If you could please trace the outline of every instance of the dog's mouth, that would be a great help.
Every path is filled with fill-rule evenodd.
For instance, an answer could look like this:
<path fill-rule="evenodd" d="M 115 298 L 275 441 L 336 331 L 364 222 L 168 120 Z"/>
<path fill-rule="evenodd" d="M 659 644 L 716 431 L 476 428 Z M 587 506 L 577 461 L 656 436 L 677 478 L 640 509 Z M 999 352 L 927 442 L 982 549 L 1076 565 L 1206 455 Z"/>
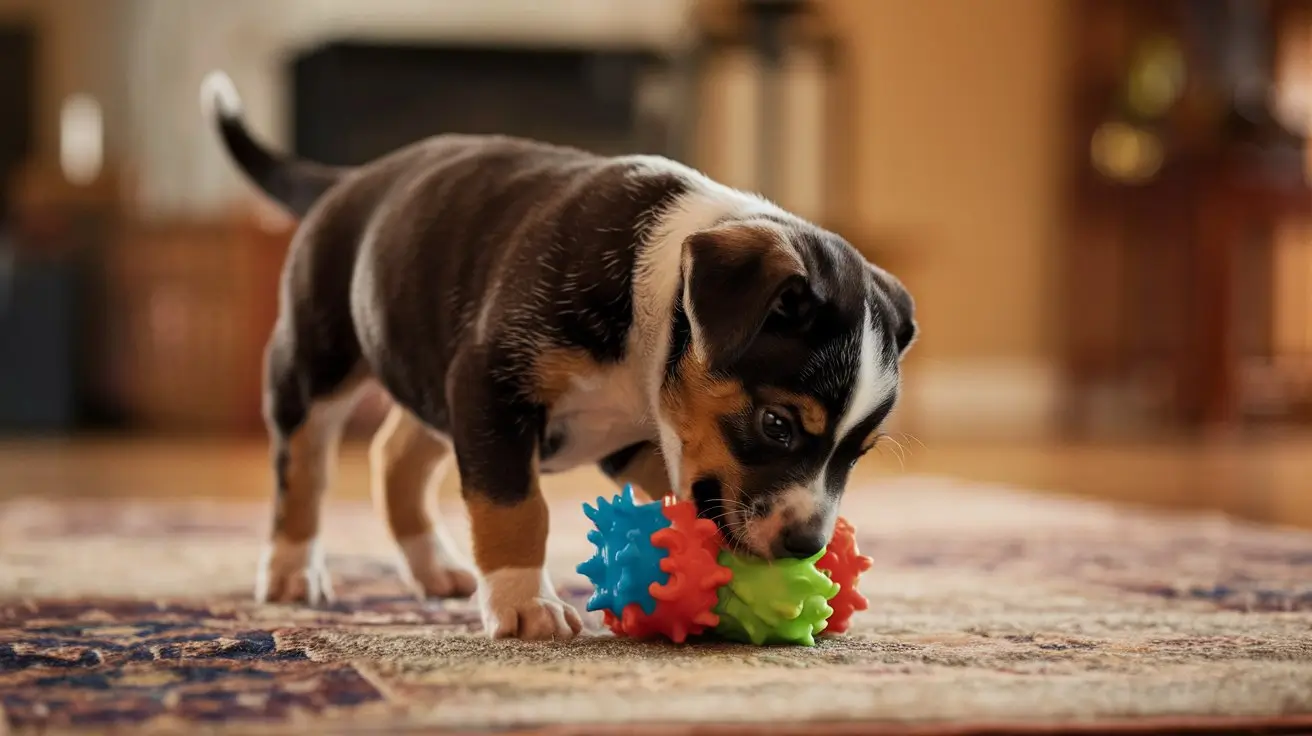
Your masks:
<path fill-rule="evenodd" d="M 749 552 L 738 531 L 742 528 L 742 521 L 738 518 L 738 513 L 727 506 L 723 497 L 723 485 L 718 479 L 712 477 L 695 480 L 692 485 L 692 495 L 699 517 L 712 520 L 716 525 L 725 544 L 734 552 Z"/>

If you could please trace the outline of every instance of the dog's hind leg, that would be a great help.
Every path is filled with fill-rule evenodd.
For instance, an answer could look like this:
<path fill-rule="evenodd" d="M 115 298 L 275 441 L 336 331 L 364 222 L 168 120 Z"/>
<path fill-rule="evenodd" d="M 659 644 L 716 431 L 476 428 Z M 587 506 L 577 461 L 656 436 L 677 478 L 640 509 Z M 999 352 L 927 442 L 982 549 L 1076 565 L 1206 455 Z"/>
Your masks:
<path fill-rule="evenodd" d="M 342 431 L 361 395 L 366 373 L 357 365 L 339 361 L 335 370 L 325 373 L 325 362 L 316 364 L 317 373 L 310 373 L 312 362 L 295 355 L 291 345 L 276 329 L 267 354 L 266 416 L 271 440 L 276 491 L 271 538 L 257 575 L 256 597 L 259 601 L 316 603 L 333 598 L 320 544 L 319 532 L 322 498 L 331 481 Z"/>
<path fill-rule="evenodd" d="M 397 544 L 403 560 L 402 574 L 417 594 L 426 597 L 467 597 L 474 592 L 476 585 L 474 574 L 458 553 L 436 515 L 435 497 L 438 486 L 452 465 L 454 456 L 450 439 L 427 428 L 400 404 L 394 406 L 376 434 L 371 447 L 372 492 L 376 504 Z"/>

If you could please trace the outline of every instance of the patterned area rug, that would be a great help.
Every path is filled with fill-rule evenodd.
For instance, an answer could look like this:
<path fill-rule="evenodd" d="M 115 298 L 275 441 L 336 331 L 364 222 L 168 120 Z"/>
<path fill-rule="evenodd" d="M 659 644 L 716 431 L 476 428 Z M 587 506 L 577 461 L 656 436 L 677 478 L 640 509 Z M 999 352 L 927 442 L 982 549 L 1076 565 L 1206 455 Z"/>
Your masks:
<path fill-rule="evenodd" d="M 1312 534 L 1245 526 L 1215 517 L 1161 517 L 1147 512 L 915 477 L 852 491 L 845 507 L 875 565 L 864 586 L 872 608 L 855 620 L 853 632 L 812 649 L 632 643 L 597 633 L 571 644 L 533 645 L 485 641 L 470 602 L 421 603 L 408 598 L 393 574 L 388 543 L 371 508 L 330 502 L 327 540 L 339 601 L 322 609 L 254 605 L 248 598 L 267 507 L 242 504 L 14 501 L 0 507 L 0 719 L 18 733 L 119 729 L 129 732 L 318 733 L 528 729 L 556 733 L 716 724 L 754 733 L 810 728 L 815 732 L 951 732 L 1312 728 Z M 586 521 L 577 503 L 554 508 L 551 558 L 564 594 L 580 605 L 589 591 L 572 566 L 587 556 Z"/>

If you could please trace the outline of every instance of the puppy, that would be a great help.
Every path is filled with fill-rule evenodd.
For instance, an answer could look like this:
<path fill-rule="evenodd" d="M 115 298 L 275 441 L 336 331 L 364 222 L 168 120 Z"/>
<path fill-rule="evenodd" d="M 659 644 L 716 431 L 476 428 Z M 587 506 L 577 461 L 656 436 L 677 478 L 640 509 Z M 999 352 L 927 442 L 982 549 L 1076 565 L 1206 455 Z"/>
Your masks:
<path fill-rule="evenodd" d="M 267 346 L 265 404 L 277 490 L 271 543 L 257 583 L 260 600 L 315 602 L 331 595 L 318 538 L 320 510 L 340 432 L 364 384 L 380 383 L 396 403 L 373 443 L 374 494 L 403 556 L 407 578 L 425 596 L 479 596 L 485 630 L 494 637 L 568 639 L 582 630 L 580 614 L 559 599 L 544 569 L 549 511 L 538 475 L 593 463 L 618 483 L 632 482 L 654 498 L 671 493 L 694 500 L 700 515 L 716 521 L 728 545 L 765 558 L 807 558 L 827 545 L 850 468 L 872 445 L 898 394 L 901 358 L 916 334 L 912 298 L 894 277 L 867 262 L 844 240 L 753 195 L 717 184 L 690 168 L 656 156 L 609 157 L 508 137 L 441 134 L 357 168 L 333 168 L 279 156 L 252 137 L 243 123 L 239 98 L 227 77 L 215 72 L 204 84 L 202 99 L 232 160 L 256 186 L 302 220 L 283 269 L 279 314 Z M 464 565 L 443 534 L 425 495 L 455 460 L 471 522 L 475 571 Z"/>

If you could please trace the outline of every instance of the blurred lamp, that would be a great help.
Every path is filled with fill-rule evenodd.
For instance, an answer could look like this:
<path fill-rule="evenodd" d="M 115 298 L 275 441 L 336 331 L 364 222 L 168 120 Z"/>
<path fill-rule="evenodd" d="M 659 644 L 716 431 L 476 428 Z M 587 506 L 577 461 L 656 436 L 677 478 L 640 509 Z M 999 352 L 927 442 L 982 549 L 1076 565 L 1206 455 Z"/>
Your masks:
<path fill-rule="evenodd" d="M 84 186 L 93 183 L 99 176 L 103 167 L 103 119 L 100 105 L 92 96 L 84 94 L 75 94 L 65 100 L 60 114 L 59 149 L 61 171 L 68 182 L 78 186 Z"/>

